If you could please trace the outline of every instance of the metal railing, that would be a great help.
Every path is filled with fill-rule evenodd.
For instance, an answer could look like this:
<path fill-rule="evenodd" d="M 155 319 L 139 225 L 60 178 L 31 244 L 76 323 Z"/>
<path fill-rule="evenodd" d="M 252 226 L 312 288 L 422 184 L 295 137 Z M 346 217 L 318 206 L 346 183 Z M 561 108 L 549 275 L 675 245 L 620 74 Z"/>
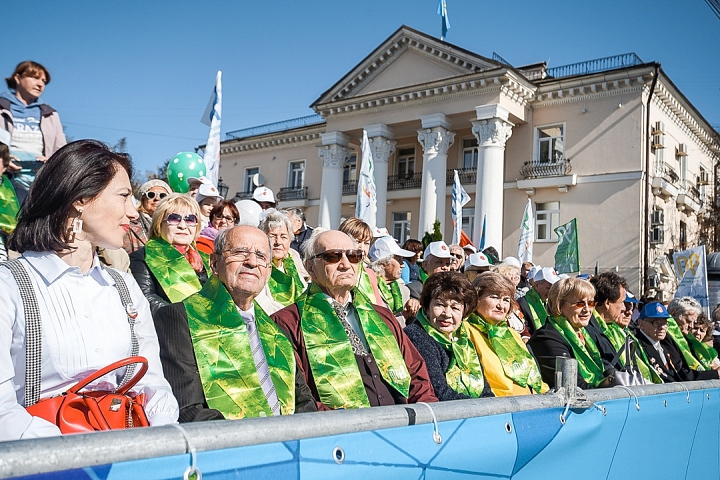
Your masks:
<path fill-rule="evenodd" d="M 587 74 L 610 70 L 644 64 L 636 53 L 629 53 L 592 60 L 561 66 L 550 68 L 546 71 L 549 77 L 557 78 L 570 76 Z"/>
<path fill-rule="evenodd" d="M 306 199 L 307 197 L 308 187 L 306 186 L 298 188 L 290 187 L 286 187 L 282 188 L 278 191 L 277 196 L 278 200 L 282 201 L 297 200 Z"/>
<path fill-rule="evenodd" d="M 679 176 L 675 170 L 669 165 L 665 164 L 664 168 L 663 177 L 665 180 L 669 182 L 674 184 L 678 182 L 679 180 Z"/>
<path fill-rule="evenodd" d="M 401 175 L 390 175 L 388 178 L 388 183 L 387 190 L 400 190 L 405 189 L 420 188 L 422 183 L 422 171 Z"/>
<path fill-rule="evenodd" d="M 457 170 L 460 180 L 461 184 L 474 184 L 476 181 L 477 169 L 473 167 L 469 168 L 447 170 L 446 177 L 446 185 L 449 186 L 453 185 L 454 179 L 454 170 Z"/>
<path fill-rule="evenodd" d="M 526 179 L 532 178 L 549 177 L 568 175 L 571 171 L 570 159 L 564 158 L 558 161 L 553 162 L 537 160 L 525 161 L 520 170 L 521 175 Z"/>
<path fill-rule="evenodd" d="M 279 132 L 291 129 L 312 125 L 326 123 L 325 119 L 318 114 L 311 115 L 263 125 L 237 130 L 226 133 L 226 139 L 240 139 L 260 135 Z"/>
<path fill-rule="evenodd" d="M 342 194 L 345 195 L 356 195 L 357 193 L 357 181 L 353 180 L 343 184 L 342 189 Z"/>

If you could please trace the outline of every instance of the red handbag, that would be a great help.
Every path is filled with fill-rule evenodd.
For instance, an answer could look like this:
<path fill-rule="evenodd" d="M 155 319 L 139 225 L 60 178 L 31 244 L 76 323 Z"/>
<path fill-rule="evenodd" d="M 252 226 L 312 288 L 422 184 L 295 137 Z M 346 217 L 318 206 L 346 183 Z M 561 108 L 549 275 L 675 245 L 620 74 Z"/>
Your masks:
<path fill-rule="evenodd" d="M 57 425 L 63 434 L 88 432 L 150 426 L 144 410 L 145 402 L 145 394 L 136 394 L 129 391 L 144 375 L 148 369 L 148 360 L 140 356 L 132 356 L 116 362 L 90 375 L 60 395 L 42 400 L 27 408 L 27 412 Z M 80 392 L 85 386 L 117 369 L 139 363 L 139 368 L 132 378 L 113 392 L 105 391 L 94 391 Z"/>

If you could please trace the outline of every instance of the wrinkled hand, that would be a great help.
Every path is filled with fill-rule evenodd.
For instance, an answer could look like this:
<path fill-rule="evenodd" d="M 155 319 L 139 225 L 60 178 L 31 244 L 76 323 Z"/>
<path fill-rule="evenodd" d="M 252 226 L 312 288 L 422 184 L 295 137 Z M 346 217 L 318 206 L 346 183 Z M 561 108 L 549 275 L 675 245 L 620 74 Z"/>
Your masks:
<path fill-rule="evenodd" d="M 402 314 L 405 319 L 409 319 L 415 317 L 417 313 L 420 308 L 420 302 L 416 299 L 412 298 L 408 300 L 403 309 Z"/>

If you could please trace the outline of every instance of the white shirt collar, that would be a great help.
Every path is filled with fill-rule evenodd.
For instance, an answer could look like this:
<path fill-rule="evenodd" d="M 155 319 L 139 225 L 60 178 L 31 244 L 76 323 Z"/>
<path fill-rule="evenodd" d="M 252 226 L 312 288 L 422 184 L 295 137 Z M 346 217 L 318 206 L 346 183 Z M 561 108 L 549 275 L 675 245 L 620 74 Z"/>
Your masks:
<path fill-rule="evenodd" d="M 79 267 L 69 265 L 53 252 L 42 252 L 26 251 L 22 256 L 38 273 L 44 280 L 49 285 L 56 281 L 62 276 L 71 273 L 79 275 L 90 276 L 100 283 L 108 285 L 114 285 L 114 280 L 104 270 L 97 255 L 94 255 L 92 268 L 83 275 Z"/>

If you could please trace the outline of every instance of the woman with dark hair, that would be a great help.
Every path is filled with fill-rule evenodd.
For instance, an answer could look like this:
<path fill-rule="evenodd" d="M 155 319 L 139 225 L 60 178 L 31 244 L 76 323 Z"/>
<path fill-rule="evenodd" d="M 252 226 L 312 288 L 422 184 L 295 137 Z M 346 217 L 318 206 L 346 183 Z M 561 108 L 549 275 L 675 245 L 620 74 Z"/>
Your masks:
<path fill-rule="evenodd" d="M 130 275 L 101 267 L 95 248 L 119 249 L 131 219 L 137 216 L 131 201 L 131 162 L 128 156 L 113 152 L 100 142 L 85 140 L 66 145 L 53 155 L 40 171 L 20 212 L 16 228 L 9 240 L 9 247 L 23 254 L 20 259 L 9 262 L 0 271 L 0 409 L 0 441 L 57 435 L 61 433 L 55 425 L 29 414 L 24 407 L 30 402 L 60 394 L 91 373 L 137 352 L 149 361 L 149 370 L 134 388 L 139 393 L 147 393 L 148 403 L 144 406 L 152 426 L 175 422 L 178 415 L 178 405 L 162 372 L 158 342 L 148 304 L 134 279 Z M 26 344 L 32 340 L 31 326 L 26 330 L 25 302 L 31 303 L 28 296 L 22 294 L 16 275 L 20 275 L 22 285 L 29 284 L 37 303 L 37 312 L 41 320 L 34 349 L 39 347 L 41 354 L 33 360 L 26 358 Z M 26 386 L 26 372 L 39 369 L 39 396 L 33 382 Z M 132 307 L 125 307 L 119 293 L 124 282 L 132 301 Z M 116 387 L 123 376 L 113 372 L 101 380 Z"/>
<path fill-rule="evenodd" d="M 508 279 L 498 272 L 486 272 L 477 276 L 472 284 L 476 291 L 478 299 L 474 314 L 468 317 L 468 334 L 478 353 L 488 382 L 496 396 L 512 396 L 546 392 L 549 388 L 542 381 L 541 374 L 536 361 L 529 351 L 518 332 L 508 325 L 508 319 L 511 314 L 514 301 L 515 285 Z"/>
<path fill-rule="evenodd" d="M 402 268 L 401 277 L 406 285 L 412 282 L 420 279 L 419 272 L 420 267 L 417 263 L 424 250 L 423 244 L 419 240 L 413 239 L 407 239 L 401 248 L 415 253 L 414 257 L 404 259 Z"/>
<path fill-rule="evenodd" d="M 197 203 L 189 195 L 173 193 L 160 202 L 153 216 L 149 240 L 143 248 L 137 250 L 130 255 L 130 269 L 148 301 L 153 317 L 162 306 L 179 302 L 200 290 L 207 280 L 210 271 L 208 255 L 197 251 L 196 242 L 199 233 L 200 209 Z"/>
<path fill-rule="evenodd" d="M 214 247 L 214 240 L 219 232 L 235 225 L 239 222 L 240 216 L 239 212 L 234 202 L 226 200 L 222 200 L 216 204 L 210 212 L 209 216 L 210 222 L 208 226 L 201 230 L 196 243 L 198 251 L 205 253 L 209 255 L 213 253 Z"/>
<path fill-rule="evenodd" d="M 465 276 L 458 272 L 440 272 L 429 277 L 423 285 L 420 301 L 421 307 L 417 314 L 417 321 L 408 325 L 404 330 L 425 361 L 436 396 L 440 401 L 494 396 L 483 370 L 479 357 L 467 333 L 467 328 L 464 318 L 472 312 L 477 302 L 475 290 Z"/>

